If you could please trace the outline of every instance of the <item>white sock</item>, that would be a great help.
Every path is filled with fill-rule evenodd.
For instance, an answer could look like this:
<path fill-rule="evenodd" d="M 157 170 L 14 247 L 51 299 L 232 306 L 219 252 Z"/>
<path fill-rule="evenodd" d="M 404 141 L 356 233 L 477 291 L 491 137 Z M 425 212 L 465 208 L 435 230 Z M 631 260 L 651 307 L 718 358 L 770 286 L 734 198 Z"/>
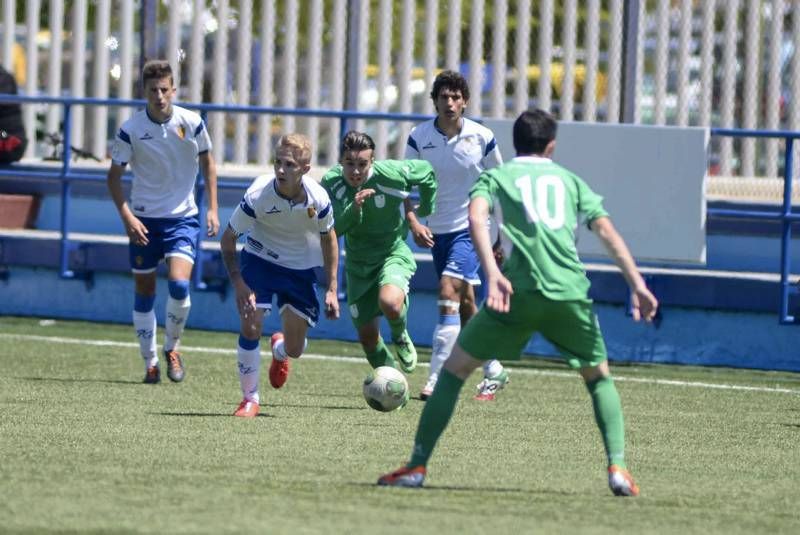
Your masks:
<path fill-rule="evenodd" d="M 490 360 L 483 365 L 484 373 L 484 377 L 494 377 L 501 373 L 504 368 L 498 360 Z"/>
<path fill-rule="evenodd" d="M 258 345 L 253 349 L 247 350 L 239 346 L 237 350 L 239 377 L 240 384 L 244 399 L 259 403 L 259 395 L 258 391 L 260 371 L 260 349 Z"/>
<path fill-rule="evenodd" d="M 432 347 L 432 353 L 430 365 L 429 378 L 437 377 L 444 363 L 449 356 L 461 329 L 460 322 L 453 324 L 446 324 L 438 323 L 434 329 Z"/>
<path fill-rule="evenodd" d="M 165 332 L 164 350 L 167 351 L 177 348 L 191 307 L 191 300 L 189 296 L 182 300 L 176 300 L 170 296 L 167 300 L 166 309 Z"/>
<path fill-rule="evenodd" d="M 280 361 L 284 361 L 289 356 L 285 349 L 285 344 L 283 338 L 277 342 L 273 348 L 273 356 L 276 360 Z M 307 337 L 304 341 L 303 353 L 308 345 Z M 302 354 L 291 358 L 298 358 L 303 354 Z"/>
<path fill-rule="evenodd" d="M 145 368 L 158 365 L 158 357 L 156 351 L 156 332 L 157 328 L 154 310 L 147 312 L 138 312 L 133 310 L 133 324 L 140 348 L 140 352 L 145 364 Z"/>

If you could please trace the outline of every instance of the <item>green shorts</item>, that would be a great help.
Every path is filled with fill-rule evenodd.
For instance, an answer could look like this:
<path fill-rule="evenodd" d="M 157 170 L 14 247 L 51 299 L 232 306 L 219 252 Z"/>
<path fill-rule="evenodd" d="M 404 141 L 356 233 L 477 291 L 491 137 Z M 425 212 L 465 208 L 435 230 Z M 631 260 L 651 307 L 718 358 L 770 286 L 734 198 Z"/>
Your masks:
<path fill-rule="evenodd" d="M 591 301 L 553 301 L 537 291 L 520 291 L 512 295 L 510 313 L 501 313 L 482 307 L 460 332 L 458 344 L 473 357 L 481 360 L 500 359 L 519 359 L 533 332 L 539 332 L 558 349 L 572 369 L 597 366 L 607 359 L 607 352 L 597 318 L 593 310 Z"/>
<path fill-rule="evenodd" d="M 390 284 L 399 288 L 408 296 L 409 282 L 416 270 L 416 263 L 411 255 L 391 255 L 384 263 L 368 268 L 362 265 L 354 269 L 346 269 L 346 291 L 350 315 L 353 323 L 357 328 L 371 321 L 382 314 L 378 303 L 379 291 L 382 286 Z"/>

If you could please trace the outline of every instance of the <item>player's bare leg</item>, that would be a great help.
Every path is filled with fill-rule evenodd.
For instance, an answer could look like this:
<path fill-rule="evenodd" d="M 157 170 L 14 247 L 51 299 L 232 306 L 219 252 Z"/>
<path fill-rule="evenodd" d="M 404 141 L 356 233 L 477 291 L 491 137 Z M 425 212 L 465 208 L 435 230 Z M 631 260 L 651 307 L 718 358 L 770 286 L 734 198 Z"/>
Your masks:
<path fill-rule="evenodd" d="M 270 383 L 275 388 L 281 388 L 288 378 L 291 366 L 289 357 L 294 358 L 300 358 L 307 345 L 306 335 L 308 327 L 307 319 L 296 314 L 291 308 L 287 307 L 281 312 L 282 332 L 274 333 L 271 338 L 273 357 L 269 373 Z"/>

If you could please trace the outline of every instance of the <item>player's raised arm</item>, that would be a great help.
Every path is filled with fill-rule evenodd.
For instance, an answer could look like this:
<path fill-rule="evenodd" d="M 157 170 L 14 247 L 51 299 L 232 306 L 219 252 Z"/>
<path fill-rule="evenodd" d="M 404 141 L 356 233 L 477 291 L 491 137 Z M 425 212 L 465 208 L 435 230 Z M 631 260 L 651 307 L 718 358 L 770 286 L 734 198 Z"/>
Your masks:
<path fill-rule="evenodd" d="M 590 227 L 598 236 L 607 251 L 621 271 L 631 291 L 633 309 L 632 314 L 634 320 L 638 321 L 642 318 L 648 322 L 652 321 L 656 314 L 659 302 L 647 287 L 625 242 L 612 223 L 609 217 L 603 216 L 595 219 L 590 223 Z"/>

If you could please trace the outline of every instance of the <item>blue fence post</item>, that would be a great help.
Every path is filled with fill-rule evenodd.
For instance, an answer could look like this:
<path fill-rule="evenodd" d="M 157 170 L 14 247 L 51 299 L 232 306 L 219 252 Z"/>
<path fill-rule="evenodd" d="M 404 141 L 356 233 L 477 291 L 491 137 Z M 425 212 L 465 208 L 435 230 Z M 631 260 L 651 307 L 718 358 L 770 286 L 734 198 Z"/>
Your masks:
<path fill-rule="evenodd" d="M 792 209 L 793 149 L 794 138 L 786 137 L 785 156 L 784 181 L 782 214 L 781 222 L 782 226 L 781 245 L 781 275 L 780 279 L 781 289 L 781 306 L 780 323 L 794 323 L 795 317 L 789 314 L 789 299 L 790 289 L 789 277 L 791 269 L 790 247 L 792 228 L 792 222 L 791 217 Z"/>
<path fill-rule="evenodd" d="M 64 107 L 63 127 L 64 131 L 62 139 L 63 146 L 62 151 L 62 169 L 60 174 L 61 184 L 61 202 L 60 225 L 61 236 L 60 241 L 60 276 L 63 278 L 74 278 L 74 272 L 69 269 L 69 263 L 70 243 L 68 238 L 71 183 L 69 175 L 70 171 L 71 149 L 71 105 L 65 102 Z"/>

